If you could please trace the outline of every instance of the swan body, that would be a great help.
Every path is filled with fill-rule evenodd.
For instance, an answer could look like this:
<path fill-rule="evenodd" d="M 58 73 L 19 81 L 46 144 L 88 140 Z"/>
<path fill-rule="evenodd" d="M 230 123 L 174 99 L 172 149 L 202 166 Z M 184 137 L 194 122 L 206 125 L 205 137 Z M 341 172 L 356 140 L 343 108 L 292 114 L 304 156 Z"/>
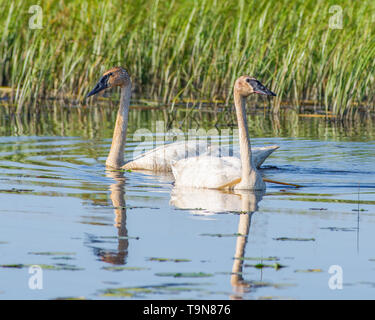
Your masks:
<path fill-rule="evenodd" d="M 217 153 L 210 155 L 204 154 L 204 155 L 197 157 L 192 157 L 175 162 L 172 166 L 172 171 L 176 180 L 174 185 L 182 185 L 186 187 L 198 188 L 221 189 L 231 189 L 231 183 L 239 182 L 241 178 L 241 161 L 239 155 L 235 155 L 232 157 L 219 157 Z M 252 154 L 254 166 L 258 169 L 270 154 L 280 147 L 277 146 L 268 146 L 262 147 L 252 148 Z"/>
<path fill-rule="evenodd" d="M 203 142 L 189 141 L 180 141 L 160 146 L 147 152 L 126 163 L 122 168 L 130 170 L 146 170 L 164 172 L 172 171 L 172 164 L 180 160 L 187 160 L 195 156 L 199 155 L 202 157 L 220 156 L 221 154 L 225 154 L 229 155 L 229 148 L 215 146 L 213 147 L 207 147 L 207 143 Z M 280 147 L 276 146 L 267 146 L 265 147 L 254 147 L 252 150 L 254 160 L 254 164 L 258 169 L 270 154 Z M 180 169 L 183 164 L 189 166 L 189 161 L 183 161 L 179 165 Z M 234 157 L 239 161 L 239 153 L 234 153 Z"/>
<path fill-rule="evenodd" d="M 123 167 L 123 169 L 140 170 L 148 170 L 153 171 L 166 172 L 171 171 L 171 166 L 172 162 L 189 157 L 189 155 L 193 155 L 202 154 L 207 150 L 207 144 L 202 143 L 198 143 L 195 141 L 180 141 L 159 146 L 154 149 L 148 151 L 127 162 Z"/>
<path fill-rule="evenodd" d="M 109 154 L 106 160 L 106 166 L 110 168 L 120 169 L 143 170 L 166 172 L 172 171 L 172 164 L 180 160 L 200 155 L 204 157 L 210 155 L 228 154 L 224 148 L 214 147 L 207 147 L 207 143 L 194 141 L 183 142 L 177 142 L 160 146 L 141 155 L 127 162 L 124 159 L 124 153 L 126 142 L 126 138 L 132 85 L 130 77 L 125 69 L 118 67 L 114 67 L 104 73 L 92 91 L 88 93 L 87 97 L 94 95 L 105 89 L 118 86 L 121 88 L 121 97 L 114 130 L 112 142 Z M 278 148 L 277 146 L 270 146 L 268 147 L 253 148 L 254 166 L 259 167 L 272 152 Z"/>
<path fill-rule="evenodd" d="M 257 80 L 248 76 L 243 76 L 236 80 L 234 88 L 234 96 L 238 126 L 239 126 L 240 158 L 230 157 L 208 156 L 194 157 L 178 161 L 172 164 L 172 171 L 175 178 L 175 185 L 178 187 L 184 187 L 218 189 L 257 190 L 265 190 L 265 184 L 260 174 L 257 169 L 258 165 L 259 157 L 251 148 L 246 116 L 246 97 L 254 93 L 269 95 L 276 95 L 266 88 Z M 265 158 L 273 152 L 276 147 L 268 148 L 268 154 L 265 154 Z"/>

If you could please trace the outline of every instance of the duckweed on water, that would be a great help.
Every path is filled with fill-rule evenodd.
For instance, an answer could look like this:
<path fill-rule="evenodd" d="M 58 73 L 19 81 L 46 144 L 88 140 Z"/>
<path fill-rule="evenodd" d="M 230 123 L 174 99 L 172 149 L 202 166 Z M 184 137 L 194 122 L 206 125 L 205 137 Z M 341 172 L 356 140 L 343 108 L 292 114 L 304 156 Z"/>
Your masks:
<path fill-rule="evenodd" d="M 106 266 L 101 268 L 104 270 L 111 271 L 137 271 L 150 270 L 150 268 L 142 267 L 132 267 L 114 266 Z"/>
<path fill-rule="evenodd" d="M 64 264 L 46 265 L 48 264 L 35 264 L 45 270 L 50 270 L 63 271 L 61 270 L 68 271 L 80 271 L 85 269 L 81 268 L 74 265 Z M 34 265 L 34 264 L 3 264 L 5 265 L 0 265 L 1 268 L 13 268 L 18 269 L 27 268 Z"/>
<path fill-rule="evenodd" d="M 173 262 L 177 263 L 182 262 L 189 262 L 192 260 L 186 259 L 177 259 L 165 258 L 151 257 L 146 259 L 148 260 L 146 261 L 150 261 L 165 262 Z"/>
<path fill-rule="evenodd" d="M 122 297 L 126 298 L 135 297 L 143 297 L 150 294 L 167 294 L 171 292 L 175 293 L 195 291 L 202 291 L 202 289 L 194 287 L 199 284 L 191 283 L 179 283 L 181 284 L 173 283 L 169 283 L 162 285 L 149 286 L 141 287 L 132 287 L 114 288 L 110 288 L 103 291 L 100 295 L 106 297 Z"/>
<path fill-rule="evenodd" d="M 123 209 L 130 209 L 128 210 L 139 209 L 146 209 L 157 210 L 161 208 L 156 207 L 140 206 L 127 206 Z M 122 208 L 121 206 L 120 208 Z"/>
<path fill-rule="evenodd" d="M 5 265 L 0 265 L 0 267 L 5 268 L 22 268 L 27 266 L 23 264 L 3 264 Z"/>
<path fill-rule="evenodd" d="M 318 268 L 319 269 L 298 269 L 293 272 L 300 273 L 318 273 L 323 272 L 323 270 Z"/>
<path fill-rule="evenodd" d="M 67 256 L 74 255 L 77 253 L 73 252 L 29 252 L 28 254 L 36 255 L 53 256 Z"/>
<path fill-rule="evenodd" d="M 304 198 L 300 197 L 302 198 L 287 198 L 288 201 L 297 201 L 316 202 L 320 202 L 335 203 L 354 204 L 360 204 L 375 205 L 375 201 L 367 200 L 359 200 L 337 199 L 314 198 Z M 279 198 L 276 200 L 286 200 L 286 198 Z"/>
<path fill-rule="evenodd" d="M 280 241 L 315 241 L 315 238 L 300 238 L 284 237 L 280 237 L 276 238 L 272 238 L 275 240 Z"/>
<path fill-rule="evenodd" d="M 240 236 L 245 237 L 247 236 L 239 233 L 227 234 L 222 234 L 216 233 L 218 234 L 213 234 L 203 233 L 205 234 L 200 234 L 200 236 L 204 236 L 217 237 L 236 237 Z"/>
<path fill-rule="evenodd" d="M 282 268 L 287 267 L 278 263 L 270 264 L 257 263 L 259 264 L 245 264 L 244 267 L 253 267 L 257 269 L 270 268 L 275 268 L 273 269 L 278 270 Z"/>
<path fill-rule="evenodd" d="M 281 260 L 277 257 L 236 257 L 233 259 L 242 260 L 247 260 L 264 261 L 277 261 Z"/>
<path fill-rule="evenodd" d="M 356 231 L 356 229 L 355 228 L 335 227 L 324 227 L 320 228 L 320 229 L 332 231 Z"/>
<path fill-rule="evenodd" d="M 182 273 L 176 272 L 178 273 L 168 272 L 161 272 L 159 273 L 155 273 L 156 276 L 165 277 L 185 278 L 198 278 L 207 277 L 211 277 L 214 275 L 212 274 L 200 272 Z"/>
<path fill-rule="evenodd" d="M 54 300 L 88 300 L 84 297 L 59 297 Z"/>
<path fill-rule="evenodd" d="M 70 256 L 58 256 L 56 257 L 52 257 L 53 260 L 74 260 L 76 259 Z"/>

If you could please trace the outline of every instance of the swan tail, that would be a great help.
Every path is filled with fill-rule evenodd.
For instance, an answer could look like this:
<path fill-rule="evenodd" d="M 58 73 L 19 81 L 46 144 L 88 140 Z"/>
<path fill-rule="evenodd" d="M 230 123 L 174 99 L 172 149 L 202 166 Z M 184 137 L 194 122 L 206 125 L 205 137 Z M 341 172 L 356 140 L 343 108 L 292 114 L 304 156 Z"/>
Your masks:
<path fill-rule="evenodd" d="M 253 155 L 254 165 L 258 168 L 262 165 L 267 158 L 276 150 L 280 147 L 276 145 L 272 145 L 274 146 L 268 146 L 264 147 L 256 148 L 256 150 L 253 150 Z"/>

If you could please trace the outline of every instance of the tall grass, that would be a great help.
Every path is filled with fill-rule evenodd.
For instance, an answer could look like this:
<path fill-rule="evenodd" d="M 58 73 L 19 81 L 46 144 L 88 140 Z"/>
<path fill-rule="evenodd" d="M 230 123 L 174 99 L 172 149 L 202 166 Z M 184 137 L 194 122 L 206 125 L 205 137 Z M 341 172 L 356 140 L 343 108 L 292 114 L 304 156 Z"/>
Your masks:
<path fill-rule="evenodd" d="M 18 111 L 29 102 L 45 96 L 74 96 L 81 100 L 91 88 L 104 70 L 115 65 L 121 65 L 127 68 L 132 77 L 136 96 L 160 100 L 165 103 L 173 103 L 183 98 L 231 101 L 233 81 L 241 74 L 250 74 L 256 76 L 277 93 L 278 97 L 272 101 L 272 110 L 278 113 L 282 101 L 288 101 L 298 109 L 302 101 L 309 100 L 340 116 L 351 114 L 361 105 L 366 109 L 375 104 L 375 2 L 371 0 L 358 1 L 340 0 L 271 0 L 267 1 L 251 0 L 226 1 L 222 0 L 191 0 L 165 1 L 153 0 L 109 1 L 89 0 L 85 1 L 21 0 L 14 2 L 2 0 L 0 16 L 0 85 L 12 87 L 15 91 L 14 98 L 18 106 Z M 31 16 L 28 12 L 29 6 L 39 4 L 43 10 L 43 29 L 28 29 L 28 22 Z M 340 5 L 343 10 L 343 29 L 333 29 L 329 27 L 329 21 L 333 14 L 328 11 L 332 5 Z"/>

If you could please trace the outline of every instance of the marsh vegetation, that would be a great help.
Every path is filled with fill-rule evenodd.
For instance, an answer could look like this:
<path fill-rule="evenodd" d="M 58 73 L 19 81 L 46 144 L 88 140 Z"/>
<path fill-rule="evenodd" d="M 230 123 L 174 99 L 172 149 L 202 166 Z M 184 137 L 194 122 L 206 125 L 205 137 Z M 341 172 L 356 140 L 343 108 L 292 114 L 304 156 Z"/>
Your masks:
<path fill-rule="evenodd" d="M 0 39 L 0 85 L 4 87 L 1 94 L 10 96 L 19 112 L 27 106 L 33 109 L 37 107 L 35 100 L 45 97 L 65 97 L 82 104 L 84 96 L 103 71 L 115 65 L 121 65 L 127 68 L 135 85 L 135 96 L 169 104 L 190 100 L 230 104 L 234 80 L 241 74 L 251 74 L 260 79 L 279 96 L 269 104 L 273 112 L 279 112 L 282 102 L 286 102 L 298 111 L 306 104 L 340 116 L 349 115 L 358 110 L 373 111 L 375 78 L 371 70 L 375 70 L 375 2 L 370 0 L 355 2 L 347 0 L 335 1 L 268 1 L 242 0 L 234 2 L 213 0 L 179 1 L 137 0 L 128 2 L 91 0 L 85 1 L 39 1 L 43 12 L 42 29 L 28 29 L 28 22 L 31 16 L 27 9 L 36 1 L 22 0 L 14 2 L 2 2 L 0 16 L 2 31 Z M 331 9 L 338 4 L 342 10 L 342 28 L 331 28 L 330 21 L 337 12 Z"/>

